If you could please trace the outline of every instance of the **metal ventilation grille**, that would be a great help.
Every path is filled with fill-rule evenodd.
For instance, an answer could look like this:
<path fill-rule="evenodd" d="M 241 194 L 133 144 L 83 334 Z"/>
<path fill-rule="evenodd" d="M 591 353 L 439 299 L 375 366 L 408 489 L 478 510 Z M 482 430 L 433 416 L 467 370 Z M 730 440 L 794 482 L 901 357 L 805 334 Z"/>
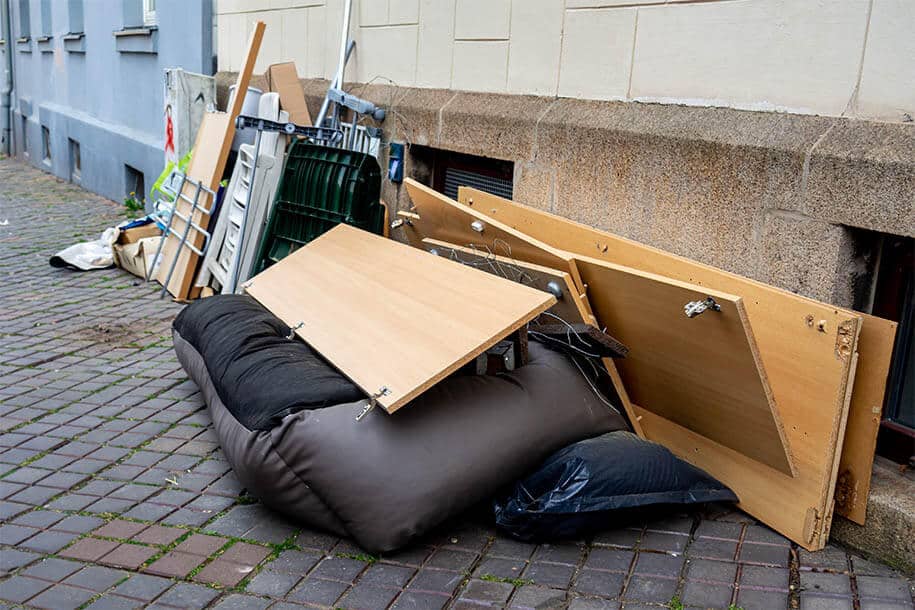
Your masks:
<path fill-rule="evenodd" d="M 445 169 L 444 194 L 453 199 L 457 199 L 459 186 L 467 186 L 508 199 L 512 199 L 513 189 L 513 184 L 511 180 L 481 174 L 476 172 L 449 167 Z"/>

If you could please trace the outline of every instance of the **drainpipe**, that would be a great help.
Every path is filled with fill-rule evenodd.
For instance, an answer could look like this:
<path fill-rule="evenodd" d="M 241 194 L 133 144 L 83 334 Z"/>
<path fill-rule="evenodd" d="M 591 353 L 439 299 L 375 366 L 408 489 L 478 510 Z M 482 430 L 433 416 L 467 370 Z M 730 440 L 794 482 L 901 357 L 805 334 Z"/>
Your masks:
<path fill-rule="evenodd" d="M 15 42 L 12 38 L 10 18 L 10 8 L 9 0 L 0 0 L 0 37 L 5 41 L 4 48 L 5 63 L 0 69 L 0 152 L 10 156 L 13 152 L 12 143 L 12 127 L 11 104 L 13 85 L 13 55 Z"/>

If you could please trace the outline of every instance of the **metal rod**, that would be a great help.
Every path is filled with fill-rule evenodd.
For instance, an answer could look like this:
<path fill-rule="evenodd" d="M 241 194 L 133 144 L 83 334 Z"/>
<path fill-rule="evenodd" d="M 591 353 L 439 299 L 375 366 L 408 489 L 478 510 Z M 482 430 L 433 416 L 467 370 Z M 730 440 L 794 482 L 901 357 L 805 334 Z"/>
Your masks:
<path fill-rule="evenodd" d="M 159 243 L 156 254 L 150 267 L 147 271 L 146 281 L 149 282 L 151 278 L 152 269 L 154 269 L 159 261 L 163 246 L 170 232 L 171 227 L 177 207 L 179 196 L 183 189 L 186 179 L 186 175 L 182 174 L 178 189 L 176 192 L 175 199 L 169 215 L 168 220 Z"/>
<path fill-rule="evenodd" d="M 245 206 L 239 231 L 236 241 L 236 249 L 234 254 L 229 276 L 229 281 L 228 292 L 233 295 L 236 291 L 240 268 L 242 251 L 245 240 L 245 232 L 252 199 L 252 194 L 255 184 L 255 179 L 263 130 L 262 128 L 258 128 L 256 133 L 255 140 L 253 161 L 248 179 L 248 185 Z"/>
<path fill-rule="evenodd" d="M 342 87 L 344 77 L 345 67 L 348 58 L 349 36 L 350 20 L 351 16 L 352 0 L 346 0 L 344 6 L 344 13 L 342 26 L 340 50 L 338 60 L 337 70 L 331 84 L 331 88 L 338 87 Z M 326 116 L 329 101 L 326 95 L 325 99 L 319 112 L 316 122 L 316 126 L 323 126 L 323 122 Z"/>
<path fill-rule="evenodd" d="M 178 260 L 180 257 L 181 249 L 184 245 L 191 227 L 191 222 L 185 222 L 184 230 L 172 260 L 167 276 L 164 281 L 162 290 L 160 293 L 160 298 L 163 298 L 167 292 L 169 284 Z M 196 209 L 200 193 L 203 186 L 202 183 L 197 183 L 191 209 L 188 215 L 189 218 L 193 218 L 193 215 Z M 175 209 L 177 209 L 178 203 L 178 198 L 176 198 L 175 205 Z"/>

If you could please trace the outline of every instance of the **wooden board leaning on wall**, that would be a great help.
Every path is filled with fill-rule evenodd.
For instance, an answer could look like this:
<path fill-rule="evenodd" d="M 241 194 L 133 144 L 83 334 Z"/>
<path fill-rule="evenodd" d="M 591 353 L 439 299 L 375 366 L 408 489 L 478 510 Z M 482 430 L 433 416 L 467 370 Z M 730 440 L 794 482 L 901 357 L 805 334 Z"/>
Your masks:
<path fill-rule="evenodd" d="M 791 329 L 786 356 L 799 356 L 802 352 L 790 342 L 799 339 L 812 345 L 820 343 L 818 359 L 801 361 L 797 382 L 804 383 L 803 371 L 818 372 L 817 361 L 824 360 L 834 380 L 844 379 L 847 386 L 851 365 L 843 376 L 842 363 L 850 359 L 850 346 L 842 340 L 851 336 L 847 320 L 860 320 L 860 336 L 857 346 L 860 362 L 850 396 L 847 420 L 840 458 L 831 460 L 841 482 L 836 512 L 858 523 L 863 523 L 886 380 L 897 323 L 868 315 L 834 307 L 752 280 L 473 189 L 460 187 L 458 201 L 537 239 L 547 239 L 554 247 L 660 274 L 743 296 L 753 325 L 780 412 L 785 423 L 785 407 L 778 397 L 786 392 L 791 395 L 791 374 L 783 381 L 773 382 L 773 371 L 768 361 L 779 356 L 768 352 L 779 349 L 779 326 Z M 832 502 L 831 490 L 821 508 L 810 505 L 813 512 L 810 547 L 825 544 L 831 522 Z M 833 404 L 838 395 L 821 394 L 820 404 Z M 832 490 L 836 486 L 835 474 L 822 482 Z M 771 329 L 761 338 L 760 327 Z M 782 493 L 790 493 L 794 485 L 788 485 Z M 795 401 L 800 409 L 799 414 L 803 415 L 803 405 Z M 788 427 L 789 437 L 796 432 Z M 800 333 L 798 319 L 802 321 Z"/>
<path fill-rule="evenodd" d="M 586 297 L 599 323 L 631 349 L 627 358 L 615 364 L 631 401 L 790 476 L 793 472 L 790 454 L 740 297 L 649 273 L 584 257 L 572 261 L 565 255 L 551 256 L 546 246 L 530 238 L 523 240 L 496 221 L 477 216 L 471 209 L 409 180 L 405 183 L 417 212 L 412 224 L 422 235 L 449 235 L 479 250 L 496 250 L 511 254 L 515 260 L 528 256 L 558 260 L 572 270 L 572 275 L 592 284 Z M 721 309 L 690 319 L 684 313 L 685 303 L 704 300 L 711 295 Z"/>
<path fill-rule="evenodd" d="M 506 253 L 509 258 L 561 270 L 571 275 L 581 307 L 587 308 L 591 322 L 597 325 L 586 299 L 581 292 L 582 283 L 571 263 L 571 255 L 554 249 L 511 228 L 502 226 L 497 222 L 490 223 L 485 245 L 478 234 L 468 233 L 467 222 L 455 222 L 455 213 L 462 219 L 465 213 L 462 207 L 430 188 L 411 179 L 406 179 L 404 183 L 416 209 L 422 208 L 422 216 L 399 213 L 407 221 L 402 225 L 405 236 L 413 247 L 424 249 L 423 240 L 427 237 L 458 245 L 475 244 Z M 630 403 L 629 398 L 613 359 L 603 357 L 602 362 L 610 375 L 616 392 L 635 432 L 642 436 L 641 425 Z"/>
<path fill-rule="evenodd" d="M 217 191 L 224 172 L 235 131 L 235 119 L 240 113 L 264 34 L 265 24 L 257 20 L 250 35 L 246 56 L 235 85 L 236 95 L 226 113 L 213 113 L 205 114 L 196 138 L 192 157 L 187 170 L 187 176 L 213 191 Z M 163 284 L 174 259 L 177 255 L 174 271 L 168 283 L 168 292 L 177 299 L 186 299 L 192 296 L 192 288 L 200 257 L 188 248 L 178 249 L 180 241 L 178 236 L 183 235 L 185 224 L 177 215 L 172 222 L 172 229 L 175 234 L 169 234 L 166 238 L 156 279 Z M 204 236 L 193 230 L 188 235 L 188 242 L 199 249 L 204 246 Z M 203 212 L 195 212 L 193 222 L 204 229 L 209 225 L 209 215 Z M 190 205 L 179 197 L 176 204 L 178 210 L 186 216 L 190 213 Z M 202 194 L 199 206 L 209 211 L 214 204 L 211 197 Z M 184 192 L 192 197 L 194 189 L 189 185 L 185 185 Z"/>

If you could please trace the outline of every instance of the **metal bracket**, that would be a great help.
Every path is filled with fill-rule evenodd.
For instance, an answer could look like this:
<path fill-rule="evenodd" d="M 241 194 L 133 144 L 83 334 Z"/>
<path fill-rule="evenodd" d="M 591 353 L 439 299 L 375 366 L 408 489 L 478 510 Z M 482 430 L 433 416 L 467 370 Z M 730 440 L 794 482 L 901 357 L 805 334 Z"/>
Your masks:
<path fill-rule="evenodd" d="M 285 338 L 288 340 L 292 340 L 295 338 L 296 330 L 303 327 L 305 325 L 304 321 L 301 321 L 291 328 L 290 326 L 290 332 Z"/>
<path fill-rule="evenodd" d="M 357 422 L 362 420 L 365 415 L 377 405 L 377 399 L 382 396 L 388 396 L 391 392 L 386 386 L 382 386 L 376 393 L 370 396 L 368 402 L 361 413 L 356 418 Z"/>
<path fill-rule="evenodd" d="M 692 318 L 701 314 L 707 310 L 711 310 L 719 312 L 721 311 L 720 305 L 710 296 L 703 301 L 691 301 L 684 305 L 684 313 L 688 318 Z"/>

